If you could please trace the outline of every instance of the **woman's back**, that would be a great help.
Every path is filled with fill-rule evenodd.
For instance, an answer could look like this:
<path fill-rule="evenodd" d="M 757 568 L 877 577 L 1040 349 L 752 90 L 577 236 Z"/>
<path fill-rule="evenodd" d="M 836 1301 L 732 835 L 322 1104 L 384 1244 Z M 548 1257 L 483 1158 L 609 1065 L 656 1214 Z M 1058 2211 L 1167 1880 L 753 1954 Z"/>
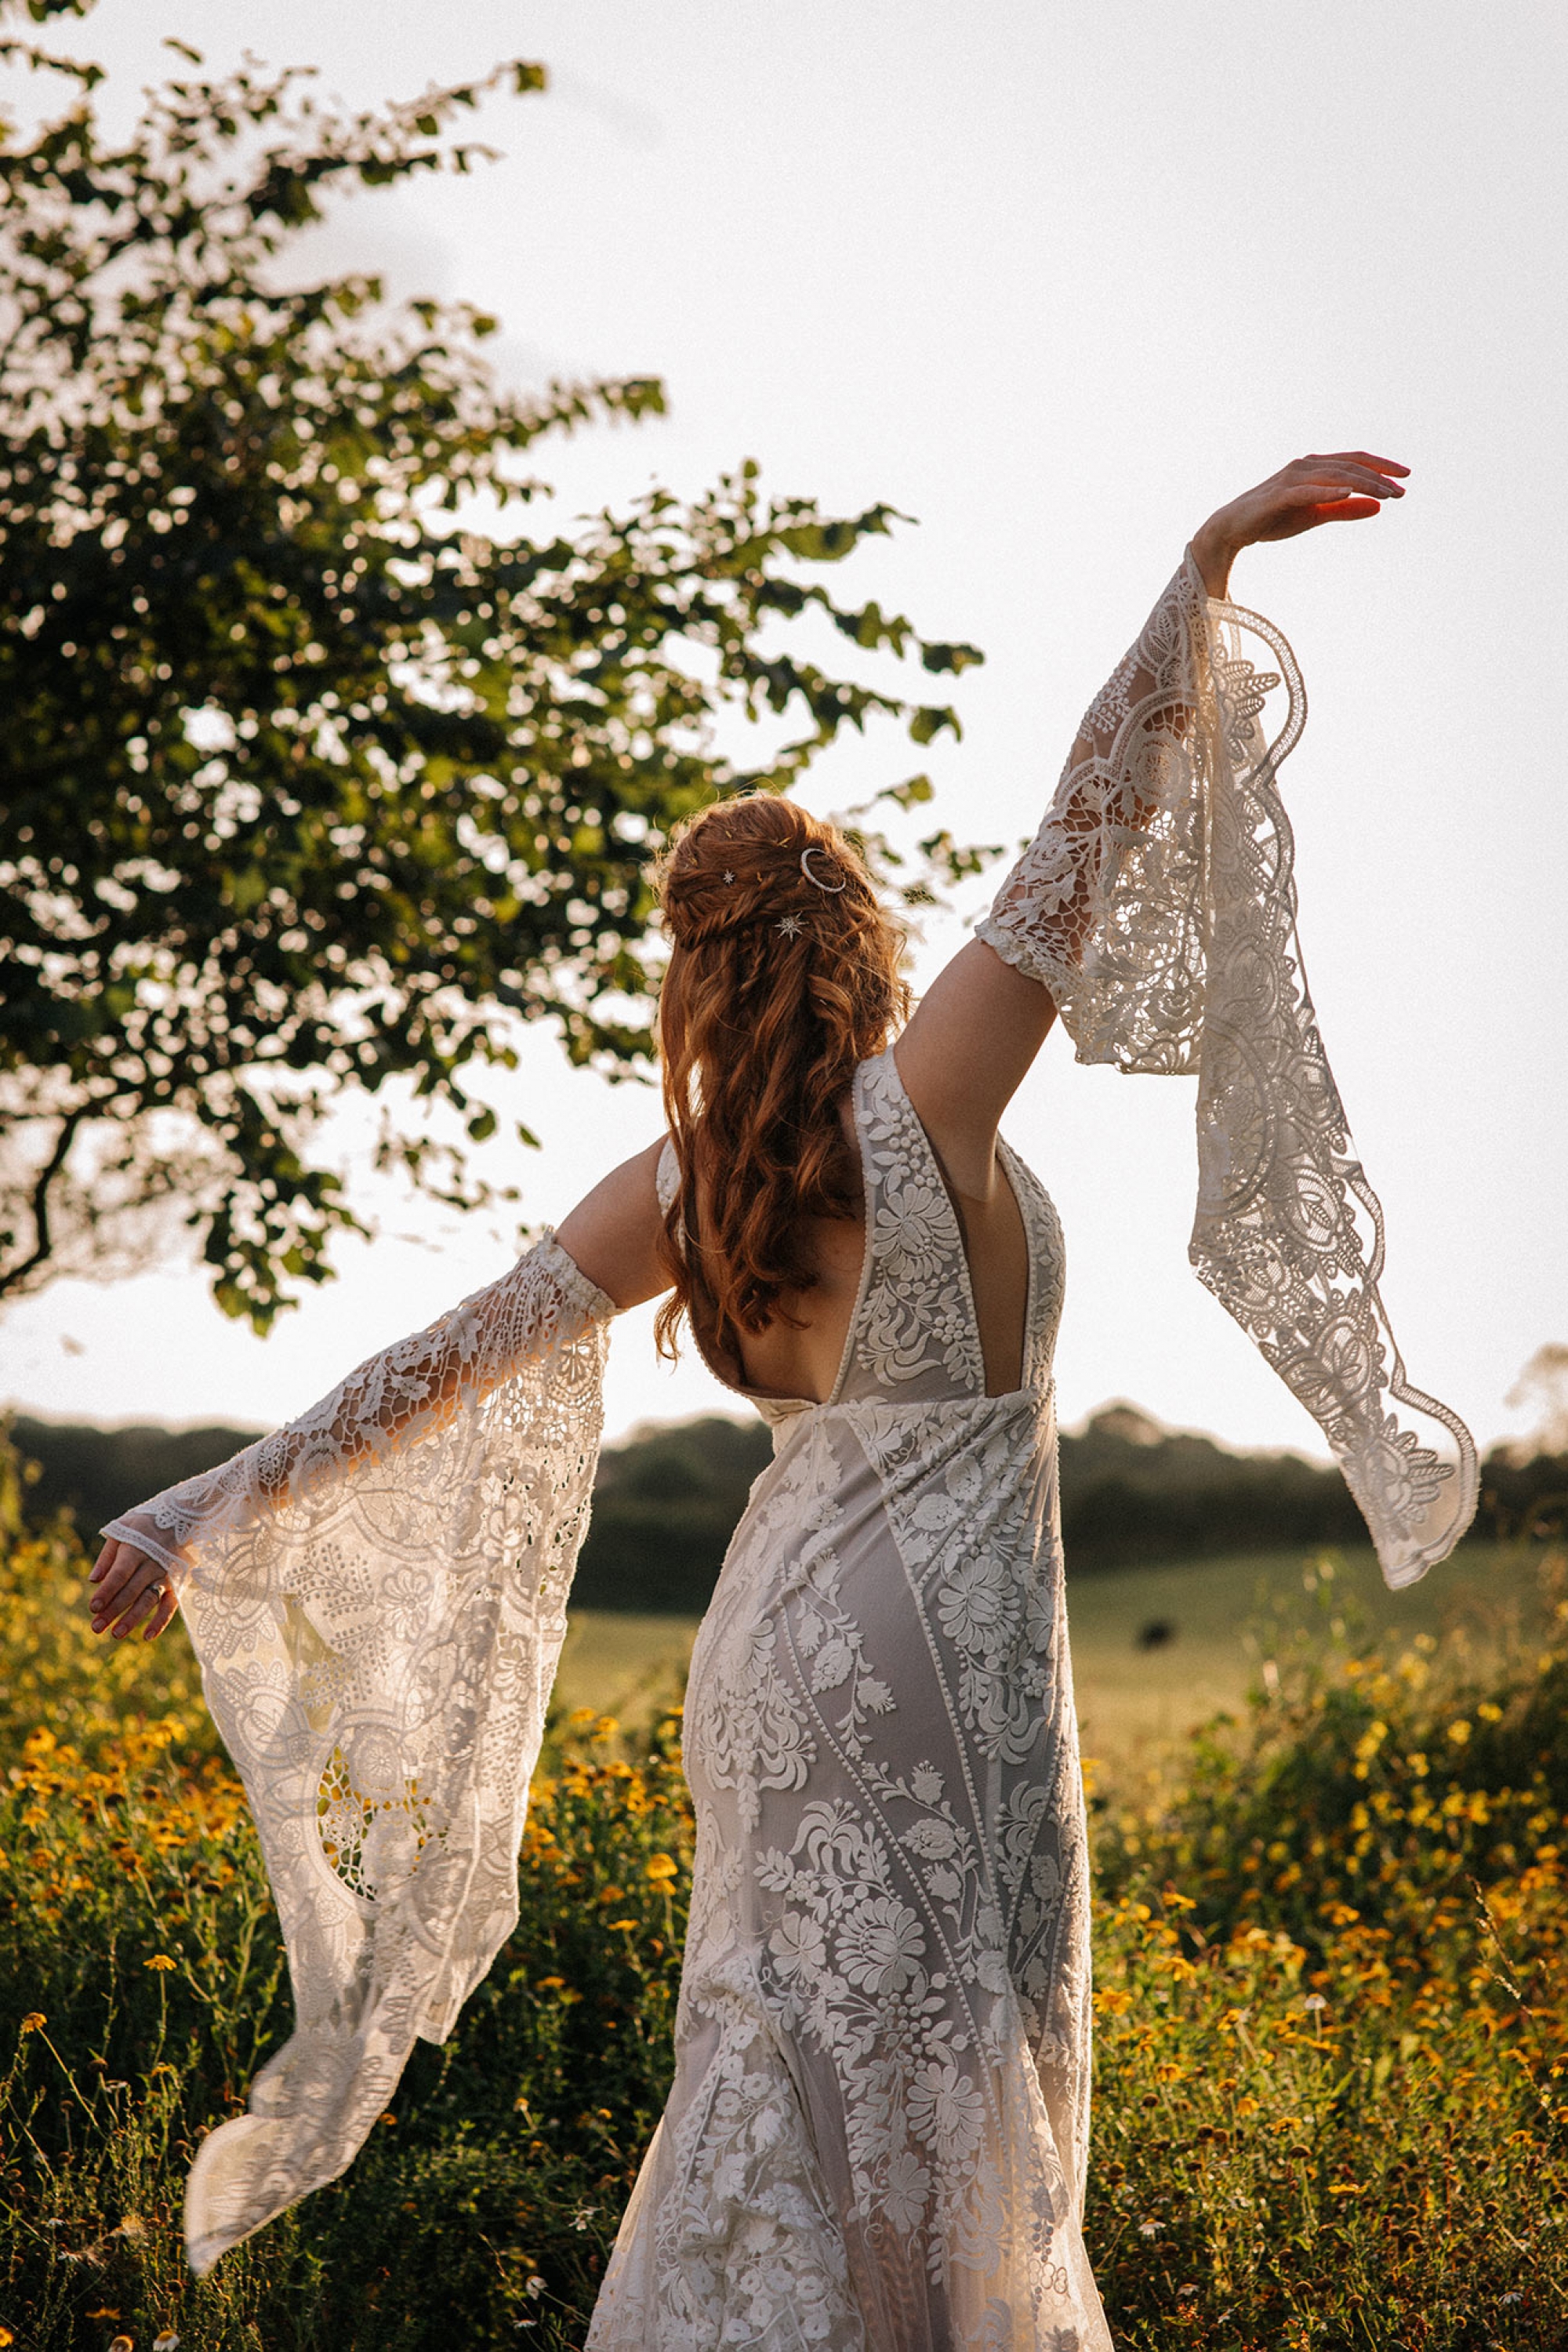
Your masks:
<path fill-rule="evenodd" d="M 841 1114 L 858 1181 L 855 1215 L 813 1220 L 797 1236 L 821 1271 L 816 1285 L 787 1295 L 763 1332 L 748 1339 L 738 1362 L 702 1349 L 717 1377 L 758 1403 L 771 1419 L 848 1396 L 883 1393 L 896 1400 L 1009 1395 L 1028 1383 L 1048 1361 L 1059 1297 L 1059 1226 L 1042 1188 L 998 1138 L 989 1200 L 959 1195 L 908 1091 L 893 1048 L 860 1064 Z M 673 1146 L 666 1142 L 656 1171 L 660 1213 L 676 1199 L 680 1174 Z M 910 1389 L 918 1363 L 929 1375 Z"/>
<path fill-rule="evenodd" d="M 776 1320 L 745 1368 L 780 1375 L 756 1402 L 775 1428 L 774 1459 L 754 1485 L 692 1655 L 682 1747 L 697 1813 L 699 1861 L 677 2026 L 676 2082 L 594 2318 L 594 2352 L 644 2352 L 730 2341 L 859 2352 L 980 2345 L 995 2311 L 1015 2314 L 1018 2347 L 1070 2336 L 1082 2352 L 1109 2352 L 1076 2226 L 1085 2151 L 1088 1973 L 1086 1848 L 1057 1533 L 1052 1357 L 1062 1295 L 1060 1228 L 1044 1191 L 1004 1144 L 978 1272 L 1014 1318 L 1012 1354 L 987 1365 L 959 1209 L 891 1048 L 857 1066 L 847 1111 L 861 1175 L 860 1216 L 827 1223 L 833 1268 L 803 1332 Z M 1022 1278 L 1007 1296 L 1015 1234 Z"/>
<path fill-rule="evenodd" d="M 763 1331 L 747 1338 L 737 1362 L 714 1361 L 711 1368 L 725 1383 L 754 1397 L 823 1402 L 835 1389 L 867 1269 L 867 1211 L 863 1179 L 853 1216 L 801 1219 L 796 1240 L 802 1257 L 817 1270 L 812 1287 L 784 1294 L 779 1310 Z M 1029 1282 L 1028 1241 L 1015 1191 L 994 1151 L 986 1192 L 960 1191 L 934 1139 L 925 1136 L 927 1148 L 955 1217 L 969 1275 L 987 1393 L 1002 1394 L 1021 1385 Z M 850 1094 L 840 1105 L 840 1122 L 853 1166 L 860 1171 L 861 1149 Z M 664 1159 L 664 1190 L 674 1171 L 672 1152 Z"/>

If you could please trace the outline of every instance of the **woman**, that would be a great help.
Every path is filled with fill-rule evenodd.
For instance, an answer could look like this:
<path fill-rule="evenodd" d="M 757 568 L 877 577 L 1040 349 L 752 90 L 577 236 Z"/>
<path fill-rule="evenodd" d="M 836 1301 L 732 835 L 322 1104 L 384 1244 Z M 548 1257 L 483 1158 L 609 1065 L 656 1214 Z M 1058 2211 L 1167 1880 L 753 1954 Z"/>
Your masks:
<path fill-rule="evenodd" d="M 1047 820 L 982 924 L 900 1029 L 900 941 L 843 837 L 783 801 L 755 798 L 710 808 L 674 844 L 661 889 L 672 951 L 659 1011 L 668 1134 L 616 1171 L 500 1284 L 370 1362 L 291 1428 L 112 1525 L 95 1574 L 95 1622 L 156 1634 L 183 1604 L 217 1722 L 247 1780 L 289 1939 L 299 2028 L 194 2166 L 186 2222 L 197 2268 L 351 2160 L 419 2034 L 441 2039 L 517 1916 L 516 1847 L 592 1477 L 605 1326 L 613 1313 L 662 1294 L 661 1338 L 685 1315 L 710 1365 L 775 1425 L 775 1461 L 755 1486 L 694 1651 L 685 1738 L 700 1834 L 671 2097 L 627 2211 L 588 2338 L 595 2352 L 729 2347 L 1086 2351 L 1110 2344 L 1083 2242 L 1089 2000 L 1086 1850 L 1058 1533 L 1051 1357 L 1063 1288 L 1060 1232 L 1047 1195 L 998 1136 L 998 1122 L 1059 1011 L 1083 1058 L 1200 1075 L 1196 1267 L 1320 1421 L 1363 1505 L 1391 1581 L 1408 1581 L 1453 1546 L 1475 1506 L 1475 1450 L 1454 1415 L 1407 1386 L 1377 1298 L 1382 1229 L 1315 1031 L 1295 937 L 1289 832 L 1273 782 L 1303 714 L 1289 649 L 1268 624 L 1221 603 L 1240 546 L 1377 512 L 1406 469 L 1360 451 L 1300 460 L 1210 518 L 1129 655 L 1089 710 Z M 1283 677 L 1289 715 L 1272 747 L 1257 722 Z M 1261 676 L 1241 650 L 1251 633 L 1280 672 Z"/>

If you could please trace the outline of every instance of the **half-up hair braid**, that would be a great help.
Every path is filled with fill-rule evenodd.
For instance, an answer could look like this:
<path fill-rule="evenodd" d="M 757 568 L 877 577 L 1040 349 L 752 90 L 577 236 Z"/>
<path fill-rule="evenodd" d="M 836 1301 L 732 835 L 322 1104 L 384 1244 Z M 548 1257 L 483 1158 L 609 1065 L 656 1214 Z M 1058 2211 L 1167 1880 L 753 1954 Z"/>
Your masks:
<path fill-rule="evenodd" d="M 679 1318 L 689 1314 L 703 1349 L 720 1365 L 739 1367 L 742 1341 L 780 1316 L 784 1294 L 809 1290 L 818 1278 L 805 1239 L 805 1219 L 856 1215 L 860 1186 L 840 1125 L 839 1106 L 858 1064 L 882 1050 L 909 1005 L 900 970 L 904 939 L 879 905 L 861 860 L 839 831 L 785 800 L 761 794 L 712 804 L 677 835 L 657 877 L 672 953 L 661 992 L 659 1016 L 664 1104 L 682 1181 L 666 1219 L 663 1259 L 674 1286 L 655 1324 L 659 1350 L 673 1356 Z"/>

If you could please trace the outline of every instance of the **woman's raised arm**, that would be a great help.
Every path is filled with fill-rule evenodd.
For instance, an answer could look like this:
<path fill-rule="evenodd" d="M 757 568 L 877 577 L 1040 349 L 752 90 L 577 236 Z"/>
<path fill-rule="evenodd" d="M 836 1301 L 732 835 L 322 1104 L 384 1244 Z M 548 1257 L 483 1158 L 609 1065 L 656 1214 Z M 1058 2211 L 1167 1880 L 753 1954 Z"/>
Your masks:
<path fill-rule="evenodd" d="M 1319 1424 L 1366 1517 L 1388 1582 L 1409 1583 L 1450 1550 L 1474 1513 L 1478 1476 L 1475 1444 L 1457 1413 L 1408 1382 L 1379 1293 L 1384 1243 L 1381 1209 L 1356 1153 L 1308 990 L 1297 919 L 1293 841 L 1277 776 L 1304 722 L 1305 699 L 1290 646 L 1269 621 L 1217 598 L 1240 546 L 1373 513 L 1381 499 L 1401 495 L 1394 463 L 1357 452 L 1300 460 L 1210 517 L 1131 650 L 1089 709 L 1046 822 L 1004 885 L 976 940 L 941 975 L 899 1049 L 904 1082 L 959 1187 L 986 1197 L 996 1118 L 1056 1013 L 1082 1060 L 1140 1072 L 1196 1075 L 1197 1199 L 1189 1256 L 1194 1269 Z M 1287 707 L 1275 733 L 1260 722 L 1280 688 Z"/>
<path fill-rule="evenodd" d="M 958 1181 L 983 1192 L 1002 1113 L 1061 1010 L 1077 1034 L 1070 1010 L 1086 960 L 1101 951 L 1108 887 L 1143 833 L 1172 817 L 1172 777 L 1191 765 L 1206 649 L 1189 643 L 1183 628 L 1184 574 L 1179 572 L 1081 721 L 1050 808 L 1037 837 L 1006 878 L 981 934 L 953 957 L 924 996 L 899 1046 L 900 1072 L 926 1128 Z M 1385 499 L 1404 496 L 1398 463 L 1359 451 L 1300 458 L 1215 512 L 1194 535 L 1188 555 L 1199 598 L 1223 599 L 1236 554 L 1247 544 L 1293 536 L 1327 522 L 1370 518 Z"/>

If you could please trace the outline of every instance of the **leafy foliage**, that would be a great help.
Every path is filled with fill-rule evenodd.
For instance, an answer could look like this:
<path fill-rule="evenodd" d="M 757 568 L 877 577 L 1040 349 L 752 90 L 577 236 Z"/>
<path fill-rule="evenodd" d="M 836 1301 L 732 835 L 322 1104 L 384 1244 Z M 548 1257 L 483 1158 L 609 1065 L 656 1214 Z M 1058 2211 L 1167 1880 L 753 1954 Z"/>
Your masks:
<path fill-rule="evenodd" d="M 490 152 L 456 131 L 489 92 L 540 93 L 545 72 L 528 61 L 374 113 L 340 117 L 294 72 L 188 73 L 155 93 L 128 140 L 108 141 L 91 107 L 96 75 L 13 39 L 10 58 L 75 75 L 78 98 L 61 118 L 0 139 L 0 676 L 9 717 L 0 760 L 0 936 L 10 971 L 0 1036 L 0 1295 L 17 1295 L 65 1271 L 112 1270 L 178 1216 L 199 1230 L 219 1304 L 259 1328 L 329 1266 L 332 1235 L 361 1222 L 336 1172 L 310 1154 L 325 1108 L 347 1091 L 416 1105 L 382 1117 L 381 1160 L 462 1206 L 491 1196 L 468 1158 L 497 1128 L 482 1073 L 514 1061 L 519 1022 L 553 1022 L 573 1057 L 626 1071 L 648 1051 L 650 856 L 677 820 L 720 793 L 788 788 L 843 729 L 894 717 L 921 745 L 957 722 L 947 704 L 913 704 L 831 674 L 780 635 L 798 620 L 947 676 L 978 656 L 966 646 L 924 642 L 900 615 L 843 604 L 801 569 L 834 565 L 898 520 L 884 504 L 842 520 L 763 492 L 750 462 L 690 503 L 661 489 L 570 532 L 527 533 L 534 444 L 588 423 L 658 413 L 664 391 L 649 379 L 555 384 L 535 398 L 507 392 L 484 356 L 493 319 L 427 301 L 390 309 L 372 278 L 289 284 L 289 244 L 339 195 L 472 168 Z M 763 720 L 771 749 L 745 766 L 719 745 L 724 715 Z M 935 833 L 911 885 L 972 869 L 975 856 Z M 930 793 L 917 776 L 888 795 L 911 808 Z M 431 1111 L 457 1114 L 439 1146 Z"/>
<path fill-rule="evenodd" d="M 1165 1431 L 1129 1405 L 1108 1407 L 1060 1441 L 1060 1497 L 1068 1572 L 1074 1580 L 1125 1566 L 1265 1552 L 1292 1556 L 1333 1544 L 1365 1550 L 1365 1528 L 1338 1471 L 1287 1454 L 1238 1454 L 1199 1434 Z M 763 1423 L 707 1416 L 643 1428 L 601 1454 L 590 1527 L 573 1591 L 577 1608 L 697 1614 L 706 1606 L 752 1485 L 771 1459 L 771 1433 Z M 226 1460 L 260 1432 L 220 1425 L 174 1431 L 147 1425 L 109 1429 L 16 1419 L 15 1441 L 38 1470 L 28 1507 L 35 1522 L 68 1507 L 83 1530 L 96 1528 L 166 1487 Z M 1487 1456 L 1475 1541 L 1547 1539 L 1568 1509 L 1568 1457 L 1538 1454 L 1521 1459 L 1500 1446 Z"/>

